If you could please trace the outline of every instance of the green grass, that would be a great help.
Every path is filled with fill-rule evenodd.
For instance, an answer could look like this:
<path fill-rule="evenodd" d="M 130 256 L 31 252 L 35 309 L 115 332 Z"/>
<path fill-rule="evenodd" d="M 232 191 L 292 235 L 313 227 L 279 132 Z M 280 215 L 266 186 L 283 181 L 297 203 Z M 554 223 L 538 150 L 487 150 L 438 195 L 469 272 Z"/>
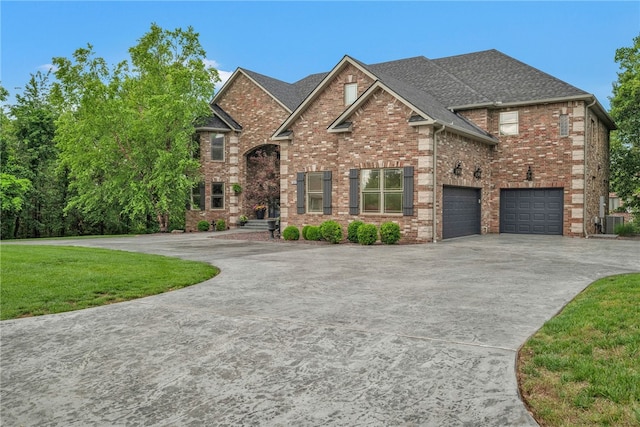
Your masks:
<path fill-rule="evenodd" d="M 592 284 L 563 309 L 561 313 L 546 323 L 521 349 L 518 360 L 518 377 L 522 395 L 538 422 L 542 426 L 640 426 L 640 274 L 628 274 L 601 279 Z"/>
<path fill-rule="evenodd" d="M 204 281 L 216 275 L 220 271 L 208 264 L 167 257 L 111 250 L 57 246 L 34 246 L 1 244 L 0 251 L 2 272 L 0 286 L 0 320 L 70 311 L 129 300 L 170 291 Z"/>

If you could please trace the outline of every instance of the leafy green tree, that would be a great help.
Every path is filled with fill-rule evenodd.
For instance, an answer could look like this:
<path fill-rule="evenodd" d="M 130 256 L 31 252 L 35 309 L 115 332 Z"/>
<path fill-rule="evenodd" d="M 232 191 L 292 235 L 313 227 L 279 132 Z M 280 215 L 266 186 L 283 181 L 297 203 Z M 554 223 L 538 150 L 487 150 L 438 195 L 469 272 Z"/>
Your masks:
<path fill-rule="evenodd" d="M 640 209 L 640 35 L 634 39 L 634 45 L 630 47 L 624 47 L 616 50 L 615 60 L 620 64 L 620 71 L 618 75 L 618 80 L 613 86 L 613 96 L 611 100 L 611 114 L 618 127 L 611 140 L 611 179 L 612 189 L 624 200 L 626 205 L 636 210 Z"/>
<path fill-rule="evenodd" d="M 56 113 L 49 100 L 50 85 L 49 80 L 50 74 L 38 72 L 30 78 L 22 94 L 16 94 L 16 104 L 10 107 L 12 119 L 12 132 L 15 143 L 12 167 L 18 176 L 28 179 L 31 183 L 24 208 L 17 222 L 14 232 L 14 237 L 34 237 L 63 235 L 65 231 L 65 220 L 63 212 L 66 184 L 62 176 L 57 173 L 58 152 L 54 141 Z"/>
<path fill-rule="evenodd" d="M 154 218 L 160 231 L 167 231 L 171 216 L 183 216 L 188 192 L 199 180 L 199 162 L 192 156 L 196 150 L 192 136 L 195 132 L 194 119 L 210 114 L 208 103 L 218 77 L 217 70 L 204 66 L 205 53 L 193 29 L 168 31 L 152 23 L 151 30 L 142 37 L 137 45 L 129 49 L 130 61 L 123 61 L 110 70 L 104 59 L 95 56 L 91 45 L 74 51 L 73 59 L 54 58 L 58 83 L 54 85 L 53 98 L 61 112 L 56 137 L 61 153 L 61 165 L 69 169 L 70 187 L 76 193 L 66 209 L 77 209 L 93 221 L 114 213 L 139 222 Z"/>

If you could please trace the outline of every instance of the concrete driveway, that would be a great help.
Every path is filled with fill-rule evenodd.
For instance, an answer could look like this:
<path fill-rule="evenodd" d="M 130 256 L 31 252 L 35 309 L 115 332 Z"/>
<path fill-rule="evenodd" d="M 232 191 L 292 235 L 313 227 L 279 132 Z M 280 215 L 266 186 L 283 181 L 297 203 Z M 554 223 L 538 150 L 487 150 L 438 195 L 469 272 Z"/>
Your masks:
<path fill-rule="evenodd" d="M 632 241 L 503 235 L 476 236 L 433 244 L 398 246 L 312 245 L 301 243 L 269 243 L 214 239 L 212 233 L 38 242 L 108 248 L 162 254 L 209 262 L 222 268 L 220 276 L 201 284 L 158 296 L 76 312 L 1 322 L 1 422 L 3 426 L 99 426 L 310 425 L 535 426 L 518 395 L 515 371 L 516 349 L 535 331 L 592 281 L 604 276 L 640 270 L 640 242 Z"/>

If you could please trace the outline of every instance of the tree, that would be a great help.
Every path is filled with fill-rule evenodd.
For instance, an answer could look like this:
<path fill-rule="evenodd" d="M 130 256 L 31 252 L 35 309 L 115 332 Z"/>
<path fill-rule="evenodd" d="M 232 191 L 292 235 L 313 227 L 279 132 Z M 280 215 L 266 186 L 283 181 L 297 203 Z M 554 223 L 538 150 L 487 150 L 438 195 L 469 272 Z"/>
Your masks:
<path fill-rule="evenodd" d="M 624 200 L 626 205 L 636 210 L 640 209 L 640 35 L 634 39 L 634 45 L 630 47 L 624 47 L 616 50 L 615 60 L 619 63 L 621 70 L 618 74 L 618 80 L 613 86 L 613 96 L 611 100 L 611 114 L 618 127 L 612 138 L 611 145 L 611 181 L 612 189 Z"/>
<path fill-rule="evenodd" d="M 74 52 L 73 61 L 65 58 L 54 58 L 58 83 L 54 85 L 53 98 L 60 111 L 56 140 L 61 151 L 61 165 L 69 169 L 70 187 L 76 193 L 66 209 L 77 208 L 90 219 L 97 220 L 113 214 L 126 216 L 132 221 L 144 221 L 153 216 L 161 231 L 167 231 L 171 215 L 184 215 L 185 201 L 190 190 L 199 180 L 199 164 L 192 154 L 195 150 L 193 139 L 195 118 L 210 114 L 208 103 L 218 78 L 217 70 L 204 66 L 205 53 L 193 29 L 168 31 L 152 23 L 151 30 L 142 37 L 137 45 L 129 49 L 130 61 L 123 61 L 110 70 L 103 58 L 95 57 L 91 44 Z"/>
<path fill-rule="evenodd" d="M 247 175 L 251 179 L 246 183 L 244 192 L 246 203 L 252 208 L 257 205 L 274 206 L 276 200 L 280 195 L 280 183 L 279 154 L 277 145 L 270 149 L 259 149 L 250 155 L 247 160 L 248 168 Z"/>
<path fill-rule="evenodd" d="M 54 142 L 56 113 L 49 100 L 50 86 L 49 80 L 50 74 L 39 72 L 31 76 L 22 94 L 16 94 L 17 103 L 9 108 L 13 120 L 12 129 L 15 140 L 15 148 L 13 167 L 18 176 L 30 180 L 32 184 L 27 195 L 26 203 L 14 230 L 14 237 L 58 236 L 65 234 L 65 220 L 63 212 L 66 184 L 57 171 L 58 151 Z"/>

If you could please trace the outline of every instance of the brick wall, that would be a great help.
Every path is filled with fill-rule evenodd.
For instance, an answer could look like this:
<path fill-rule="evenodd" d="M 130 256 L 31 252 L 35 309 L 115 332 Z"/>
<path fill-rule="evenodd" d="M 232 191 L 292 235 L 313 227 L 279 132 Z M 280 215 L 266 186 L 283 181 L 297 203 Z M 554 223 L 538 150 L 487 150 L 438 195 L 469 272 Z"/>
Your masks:
<path fill-rule="evenodd" d="M 246 154 L 259 146 L 275 143 L 269 139 L 279 126 L 291 113 L 241 72 L 216 102 L 242 126 L 242 133 L 230 132 L 225 135 L 225 161 L 211 161 L 210 142 L 212 132 L 200 132 L 202 172 L 205 184 L 205 211 L 195 210 L 186 212 L 186 231 L 197 231 L 197 222 L 201 220 L 212 221 L 224 218 L 228 226 L 234 227 L 241 213 L 250 216 L 250 208 L 243 206 L 243 196 L 234 194 L 230 185 L 237 183 L 244 187 L 246 180 Z M 225 208 L 221 210 L 211 210 L 211 182 L 225 182 Z"/>

